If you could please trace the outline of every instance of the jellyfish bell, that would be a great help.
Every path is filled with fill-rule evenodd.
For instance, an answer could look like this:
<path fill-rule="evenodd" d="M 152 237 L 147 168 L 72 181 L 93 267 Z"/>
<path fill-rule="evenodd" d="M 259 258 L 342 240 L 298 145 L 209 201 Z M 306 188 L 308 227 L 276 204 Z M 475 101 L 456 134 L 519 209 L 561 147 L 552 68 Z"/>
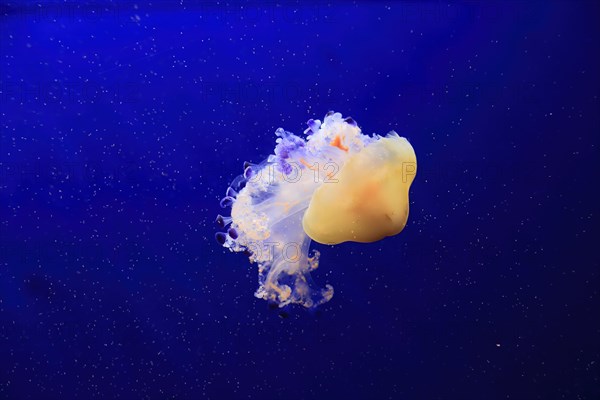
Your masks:
<path fill-rule="evenodd" d="M 367 243 L 376 241 L 400 233 L 406 225 L 409 209 L 409 189 L 416 173 L 416 155 L 410 143 L 404 138 L 400 137 L 394 132 L 369 144 L 360 151 L 348 157 L 340 171 L 336 181 L 322 185 L 315 190 L 303 218 L 303 229 L 310 238 L 317 242 L 325 244 L 337 244 L 348 241 Z"/>
<path fill-rule="evenodd" d="M 305 139 L 279 128 L 274 153 L 260 164 L 244 164 L 244 174 L 235 178 L 220 204 L 224 208 L 231 208 L 231 216 L 217 216 L 216 224 L 227 232 L 219 232 L 214 236 L 219 244 L 233 252 L 242 252 L 248 256 L 250 261 L 258 264 L 259 288 L 254 295 L 280 307 L 293 303 L 313 308 L 330 300 L 334 294 L 331 284 L 321 288 L 313 283 L 310 272 L 318 268 L 320 254 L 316 251 L 310 252 L 311 240 L 326 244 L 336 244 L 348 241 L 368 243 L 397 234 L 405 227 L 409 212 L 408 199 L 409 189 L 416 173 L 416 155 L 410 143 L 393 132 L 384 137 L 364 135 L 356 122 L 350 117 L 343 119 L 341 114 L 329 112 L 322 121 L 309 119 Z"/>

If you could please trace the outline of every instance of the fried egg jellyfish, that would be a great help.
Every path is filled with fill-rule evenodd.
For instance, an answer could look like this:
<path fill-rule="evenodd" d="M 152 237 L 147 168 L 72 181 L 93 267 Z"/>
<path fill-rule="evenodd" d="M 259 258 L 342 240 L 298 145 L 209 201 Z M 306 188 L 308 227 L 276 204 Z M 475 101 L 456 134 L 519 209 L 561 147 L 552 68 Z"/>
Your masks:
<path fill-rule="evenodd" d="M 309 252 L 311 240 L 328 245 L 349 241 L 369 243 L 397 234 L 406 226 L 409 209 L 409 188 L 416 174 L 416 155 L 408 140 L 391 131 L 385 137 L 364 135 L 352 118 L 343 118 L 340 113 L 329 112 L 322 123 L 318 120 L 308 120 L 305 139 L 278 128 L 275 152 L 259 165 L 245 163 L 244 173 L 235 179 L 220 202 L 223 208 L 231 208 L 231 216 L 217 216 L 217 224 L 228 231 L 216 233 L 216 241 L 233 252 L 244 252 L 251 261 L 258 264 L 259 288 L 254 295 L 283 307 L 293 302 L 311 308 L 330 300 L 333 295 L 333 287 L 316 288 L 309 274 L 319 266 L 319 251 Z"/>

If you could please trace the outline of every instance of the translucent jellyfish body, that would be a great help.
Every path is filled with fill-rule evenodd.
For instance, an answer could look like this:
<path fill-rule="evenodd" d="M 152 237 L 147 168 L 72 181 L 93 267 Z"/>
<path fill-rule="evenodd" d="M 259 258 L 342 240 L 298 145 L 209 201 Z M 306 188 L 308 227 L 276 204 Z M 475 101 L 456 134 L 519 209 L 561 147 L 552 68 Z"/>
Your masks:
<path fill-rule="evenodd" d="M 221 201 L 221 207 L 231 207 L 231 217 L 217 216 L 217 223 L 228 231 L 216 233 L 216 240 L 232 252 L 243 252 L 249 256 L 250 261 L 258 264 L 259 284 L 256 296 L 270 301 L 282 307 L 293 302 L 311 308 L 332 299 L 333 289 L 330 284 L 321 289 L 313 283 L 309 273 L 319 266 L 319 252 L 309 253 L 311 240 L 328 245 L 349 241 L 360 242 L 373 242 L 399 233 L 406 225 L 409 209 L 409 188 L 416 174 L 416 158 L 414 150 L 407 140 L 390 131 L 385 137 L 364 135 L 351 117 L 343 119 L 341 114 L 329 112 L 322 123 L 318 120 L 309 120 L 305 139 L 279 128 L 276 132 L 277 138 L 274 154 L 258 165 L 245 164 L 244 173 L 236 178 Z"/>

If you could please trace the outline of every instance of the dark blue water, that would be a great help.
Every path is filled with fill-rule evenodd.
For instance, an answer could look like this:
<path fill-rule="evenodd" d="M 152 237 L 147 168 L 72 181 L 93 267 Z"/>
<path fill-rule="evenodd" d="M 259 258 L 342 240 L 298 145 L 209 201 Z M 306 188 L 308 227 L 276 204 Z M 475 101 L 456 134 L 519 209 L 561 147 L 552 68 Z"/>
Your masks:
<path fill-rule="evenodd" d="M 596 2 L 436 2 L 294 3 L 256 2 L 243 7 L 234 3 L 159 0 L 152 2 L 3 2 L 0 6 L 0 178 L 0 398 L 11 399 L 600 399 L 599 157 L 600 133 L 600 9 Z M 419 161 L 419 172 L 412 187 L 410 223 L 402 234 L 373 244 L 316 245 L 323 255 L 314 280 L 335 286 L 335 298 L 312 313 L 298 306 L 279 312 L 253 296 L 258 273 L 244 256 L 229 253 L 214 241 L 214 219 L 229 181 L 242 172 L 243 161 L 262 162 L 272 151 L 278 126 L 300 134 L 309 118 L 321 118 L 330 109 L 352 116 L 367 134 L 395 131 L 411 140 Z"/>

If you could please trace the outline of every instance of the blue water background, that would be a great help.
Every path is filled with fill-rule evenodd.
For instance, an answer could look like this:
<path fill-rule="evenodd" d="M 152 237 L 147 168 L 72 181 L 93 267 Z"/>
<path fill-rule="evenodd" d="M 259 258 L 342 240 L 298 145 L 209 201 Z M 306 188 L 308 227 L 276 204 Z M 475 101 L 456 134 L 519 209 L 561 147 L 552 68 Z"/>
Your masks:
<path fill-rule="evenodd" d="M 214 3 L 197 1 L 111 2 L 2 2 L 0 25 L 0 399 L 600 399 L 599 241 L 600 9 L 596 2 L 382 2 Z M 404 233 L 373 244 L 316 245 L 323 255 L 314 281 L 335 286 L 335 298 L 314 313 L 292 306 L 281 313 L 252 295 L 257 286 L 257 270 L 241 255 L 231 254 L 216 244 L 214 219 L 229 181 L 242 172 L 243 161 L 261 162 L 272 152 L 278 126 L 300 134 L 309 118 L 321 118 L 330 109 L 352 116 L 367 134 L 396 131 L 410 140 L 418 155 L 419 171 L 411 191 L 411 215 Z"/>

